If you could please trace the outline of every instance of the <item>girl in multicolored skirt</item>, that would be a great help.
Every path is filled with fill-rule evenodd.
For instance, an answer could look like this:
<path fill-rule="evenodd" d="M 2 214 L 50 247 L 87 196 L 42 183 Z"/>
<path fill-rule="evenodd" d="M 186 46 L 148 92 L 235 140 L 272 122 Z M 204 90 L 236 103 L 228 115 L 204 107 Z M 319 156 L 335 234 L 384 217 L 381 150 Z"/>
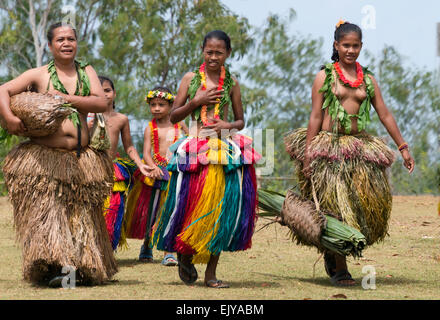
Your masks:
<path fill-rule="evenodd" d="M 229 285 L 216 278 L 216 270 L 221 251 L 236 251 L 249 249 L 256 221 L 257 197 L 257 185 L 254 164 L 260 157 L 251 147 L 252 139 L 235 133 L 244 127 L 243 112 L 239 85 L 224 65 L 231 52 L 230 40 L 227 34 L 217 30 L 207 34 L 202 45 L 204 62 L 195 72 L 189 72 L 183 77 L 171 114 L 171 121 L 176 123 L 191 115 L 190 136 L 177 142 L 169 149 L 174 153 L 168 167 L 172 174 L 167 198 L 153 232 L 153 241 L 159 250 L 177 251 L 179 263 L 179 276 L 184 283 L 190 284 L 196 281 L 198 277 L 194 264 L 201 263 L 207 264 L 204 280 L 206 286 L 214 288 L 225 288 Z M 232 107 L 234 122 L 227 122 L 229 107 Z"/>
<path fill-rule="evenodd" d="M 334 63 L 329 63 L 317 74 L 312 90 L 312 110 L 307 130 L 303 128 L 294 131 L 285 137 L 286 149 L 295 161 L 300 188 L 303 196 L 312 200 L 315 193 L 321 209 L 335 214 L 344 222 L 362 232 L 369 246 L 385 238 L 392 206 L 392 198 L 386 172 L 394 160 L 394 152 L 379 138 L 369 135 L 364 131 L 370 120 L 370 108 L 372 104 L 381 121 L 398 147 L 404 160 L 404 165 L 411 173 L 414 168 L 414 161 L 392 115 L 385 105 L 378 85 L 371 72 L 356 61 L 362 48 L 362 31 L 357 25 L 341 21 L 336 27 L 333 58 Z M 348 271 L 345 257 L 329 252 L 324 252 L 325 268 L 333 284 L 349 286 L 356 284 Z"/>
<path fill-rule="evenodd" d="M 138 170 L 134 174 L 135 178 L 135 182 L 127 200 L 127 207 L 124 222 L 123 232 L 125 237 L 144 240 L 139 256 L 139 260 L 145 262 L 153 262 L 153 257 L 152 246 L 150 240 L 152 230 L 157 214 L 165 201 L 170 174 L 166 168 L 168 163 L 169 154 L 168 149 L 170 145 L 176 142 L 179 138 L 188 133 L 188 129 L 184 123 L 171 124 L 170 119 L 171 108 L 175 97 L 168 88 L 162 87 L 157 87 L 147 93 L 145 99 L 149 106 L 153 119 L 149 123 L 145 130 L 144 135 L 143 160 L 150 168 L 148 173 L 144 174 Z M 171 253 L 165 252 L 162 265 L 169 266 L 173 266 L 177 265 L 177 260 Z"/>

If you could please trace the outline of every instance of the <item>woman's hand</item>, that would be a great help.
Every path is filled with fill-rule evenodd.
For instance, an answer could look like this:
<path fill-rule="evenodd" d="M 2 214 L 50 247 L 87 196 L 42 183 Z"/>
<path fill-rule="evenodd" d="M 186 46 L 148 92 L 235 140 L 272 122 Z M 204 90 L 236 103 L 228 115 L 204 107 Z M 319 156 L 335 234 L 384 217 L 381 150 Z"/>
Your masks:
<path fill-rule="evenodd" d="M 148 175 L 145 176 L 147 176 L 154 179 L 162 179 L 163 175 L 163 173 L 161 169 L 157 166 L 152 167 L 154 168 L 149 167 L 150 169 Z"/>
<path fill-rule="evenodd" d="M 50 91 L 46 92 L 54 97 L 57 97 L 58 96 L 62 98 L 67 101 L 67 96 L 69 96 L 56 90 L 48 90 Z"/>
<path fill-rule="evenodd" d="M 223 89 L 221 90 L 217 90 L 217 88 L 213 87 L 209 89 L 203 91 L 201 87 L 197 90 L 196 94 L 193 99 L 192 99 L 195 104 L 199 106 L 206 105 L 214 105 L 219 102 L 223 95 L 224 91 Z"/>
<path fill-rule="evenodd" d="M 153 168 L 149 166 L 144 163 L 140 163 L 138 166 L 139 169 L 141 173 L 145 176 L 149 177 L 151 172 L 154 168 Z"/>
<path fill-rule="evenodd" d="M 311 164 L 311 158 L 307 151 L 305 151 L 304 156 L 303 167 L 302 172 L 307 179 L 310 179 L 312 171 Z"/>
<path fill-rule="evenodd" d="M 14 115 L 11 115 L 11 116 L 6 119 L 5 118 L 6 126 L 6 130 L 9 134 L 18 135 L 22 135 L 26 130 L 26 128 L 21 120 L 21 119 Z"/>
<path fill-rule="evenodd" d="M 408 149 L 403 149 L 401 152 L 402 157 L 404 161 L 403 165 L 408 169 L 409 173 L 412 173 L 413 169 L 414 171 L 415 162 L 410 153 Z"/>
<path fill-rule="evenodd" d="M 203 126 L 202 129 L 209 129 L 215 131 L 218 137 L 221 138 L 222 129 L 223 130 L 228 130 L 228 132 L 231 128 L 231 126 L 229 122 L 220 119 L 216 119 L 210 118 L 208 116 L 208 119 L 209 125 Z"/>

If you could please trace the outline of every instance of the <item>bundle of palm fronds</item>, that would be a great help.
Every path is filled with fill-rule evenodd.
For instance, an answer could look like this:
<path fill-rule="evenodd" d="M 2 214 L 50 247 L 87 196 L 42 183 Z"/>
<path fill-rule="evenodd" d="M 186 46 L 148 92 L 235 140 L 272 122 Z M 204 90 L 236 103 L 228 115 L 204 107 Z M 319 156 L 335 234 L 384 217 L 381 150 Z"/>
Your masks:
<path fill-rule="evenodd" d="M 77 111 L 73 108 L 61 97 L 56 97 L 46 93 L 22 92 L 22 93 L 12 96 L 10 102 L 10 107 L 13 114 L 22 120 L 23 123 L 26 128 L 26 132 L 22 135 L 29 137 L 40 137 L 49 135 L 55 133 L 63 121 L 71 114 Z M 0 118 L 0 123 L 3 128 L 6 128 L 6 124 L 3 119 Z"/>
<path fill-rule="evenodd" d="M 277 222 L 288 227 L 292 233 L 292 239 L 297 241 L 300 244 L 317 247 L 319 251 L 329 250 L 342 255 L 351 255 L 355 257 L 362 257 L 362 251 L 366 246 L 366 239 L 359 231 L 336 219 L 334 214 L 317 210 L 315 205 L 312 201 L 303 199 L 290 189 L 285 195 L 275 192 L 269 190 L 259 189 L 258 194 L 259 206 L 263 211 L 260 215 L 269 216 L 275 216 Z"/>

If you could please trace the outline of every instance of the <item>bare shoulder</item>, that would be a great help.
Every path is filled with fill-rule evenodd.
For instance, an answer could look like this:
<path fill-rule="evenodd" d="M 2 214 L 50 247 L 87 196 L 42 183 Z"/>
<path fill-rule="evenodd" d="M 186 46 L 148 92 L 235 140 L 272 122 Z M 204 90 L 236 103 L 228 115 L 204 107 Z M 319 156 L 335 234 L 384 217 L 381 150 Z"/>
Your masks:
<path fill-rule="evenodd" d="M 320 88 L 324 84 L 326 76 L 325 70 L 320 70 L 316 75 L 314 81 L 314 86 Z"/>
<path fill-rule="evenodd" d="M 183 76 L 182 80 L 182 84 L 185 83 L 189 84 L 195 75 L 195 73 L 193 72 L 188 72 Z"/>

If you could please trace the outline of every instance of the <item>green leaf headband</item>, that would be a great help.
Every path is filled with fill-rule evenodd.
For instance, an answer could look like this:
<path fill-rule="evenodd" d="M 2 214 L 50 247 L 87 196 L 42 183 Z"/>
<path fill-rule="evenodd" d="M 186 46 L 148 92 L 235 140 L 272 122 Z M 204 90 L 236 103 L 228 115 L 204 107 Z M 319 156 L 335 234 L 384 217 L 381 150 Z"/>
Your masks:
<path fill-rule="evenodd" d="M 149 91 L 145 99 L 145 100 L 148 104 L 150 100 L 154 98 L 160 98 L 173 102 L 175 98 L 175 96 L 170 93 L 157 90 L 153 91 Z"/>

